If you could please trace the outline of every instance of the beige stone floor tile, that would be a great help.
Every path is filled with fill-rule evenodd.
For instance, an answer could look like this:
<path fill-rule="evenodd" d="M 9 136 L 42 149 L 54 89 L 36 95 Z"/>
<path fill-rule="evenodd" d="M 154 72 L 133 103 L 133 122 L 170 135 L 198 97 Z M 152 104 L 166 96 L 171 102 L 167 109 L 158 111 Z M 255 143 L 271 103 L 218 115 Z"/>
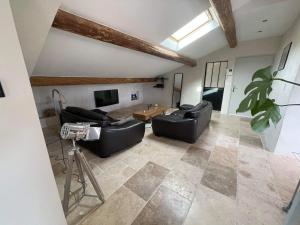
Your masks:
<path fill-rule="evenodd" d="M 228 126 L 224 127 L 217 127 L 213 130 L 216 132 L 220 134 L 226 135 L 234 138 L 238 138 L 239 136 L 239 129 L 238 127 L 230 126 L 226 127 Z"/>
<path fill-rule="evenodd" d="M 167 148 L 169 149 L 162 149 L 151 156 L 149 158 L 151 161 L 168 169 L 172 168 L 172 166 L 178 162 L 182 157 L 185 153 L 185 151 L 175 151 L 171 149 Z"/>
<path fill-rule="evenodd" d="M 236 170 L 232 168 L 224 166 L 221 165 L 211 161 L 212 162 L 209 162 L 207 167 L 204 172 L 203 176 L 201 180 L 201 184 L 227 196 L 234 199 L 236 198 L 237 182 L 237 177 Z"/>
<path fill-rule="evenodd" d="M 194 166 L 196 166 L 202 169 L 205 169 L 207 166 L 209 157 L 210 157 L 211 152 L 197 147 L 191 146 L 189 149 L 181 159 L 181 160 Z"/>
<path fill-rule="evenodd" d="M 239 143 L 242 145 L 252 147 L 262 148 L 263 147 L 262 144 L 260 137 L 249 136 L 247 135 L 241 134 L 240 137 Z"/>
<path fill-rule="evenodd" d="M 126 156 L 121 160 L 128 166 L 136 170 L 137 171 L 139 170 L 146 165 L 147 162 L 149 162 L 149 160 L 148 158 L 143 156 L 139 154 L 133 153 L 135 152 L 129 152 L 131 153 Z"/>
<path fill-rule="evenodd" d="M 176 171 L 173 170 L 166 176 L 162 183 L 162 185 L 172 190 L 183 197 L 191 201 L 193 200 L 196 189 L 198 185 L 199 181 L 196 183 L 192 182 L 192 180 L 186 174 Z"/>
<path fill-rule="evenodd" d="M 157 188 L 162 182 L 163 180 L 169 172 L 169 170 L 152 162 L 148 162 L 145 166 L 130 178 L 124 185 L 125 186 L 142 198 L 146 201 L 150 199 L 150 198 Z"/>
<path fill-rule="evenodd" d="M 181 225 L 183 222 L 187 214 L 190 207 L 191 202 L 181 196 L 175 192 L 163 186 L 161 186 L 154 195 L 153 197 L 147 204 L 136 218 L 132 224 L 133 225 Z"/>
<path fill-rule="evenodd" d="M 196 192 L 195 198 L 184 223 L 184 225 L 236 225 L 236 215 L 237 211 L 236 206 L 236 201 L 210 189 L 202 185 L 201 184 Z"/>
<path fill-rule="evenodd" d="M 228 148 L 226 147 L 216 146 L 215 150 L 212 152 L 209 160 L 213 162 L 217 163 L 221 165 L 235 169 L 237 168 L 237 151 L 236 147 L 232 147 Z"/>
<path fill-rule="evenodd" d="M 217 136 L 216 145 L 221 146 L 227 148 L 236 148 L 239 144 L 239 140 L 238 138 L 234 138 L 226 135 L 222 135 L 222 134 Z"/>
<path fill-rule="evenodd" d="M 300 178 L 300 161 L 296 158 L 292 156 L 280 155 L 272 155 L 271 158 L 271 167 L 274 174 L 276 184 L 278 189 L 277 189 L 283 202 L 286 204 L 289 202 Z"/>
<path fill-rule="evenodd" d="M 216 133 L 212 132 L 207 132 L 209 133 L 202 133 L 198 140 L 191 146 L 194 146 L 203 149 L 207 150 L 208 151 L 213 151 L 215 148 L 216 143 L 218 135 Z"/>
<path fill-rule="evenodd" d="M 96 177 L 97 182 L 98 182 L 102 189 L 104 193 L 105 198 L 107 198 L 110 196 L 122 186 L 128 179 L 134 175 L 137 171 L 132 168 L 126 166 L 126 167 L 121 170 L 117 173 L 113 174 L 109 172 L 111 171 L 106 171 L 103 173 L 97 176 Z M 88 179 L 86 183 L 90 183 Z"/>
<path fill-rule="evenodd" d="M 81 225 L 130 225 L 134 219 L 145 205 L 145 201 L 134 193 L 125 187 L 123 186 L 114 193 L 114 194 L 109 197 L 103 205 L 98 208 L 95 212 L 88 216 L 88 217 Z"/>
<path fill-rule="evenodd" d="M 175 172 L 173 173 L 183 173 L 194 185 L 199 184 L 203 175 L 204 172 L 205 171 L 200 168 L 192 165 L 181 160 L 182 161 L 178 161 L 175 165 L 174 163 L 172 167 L 170 170 Z"/>
<path fill-rule="evenodd" d="M 237 194 L 238 198 L 238 225 L 272 225 L 282 225 L 284 216 L 282 209 L 282 202 L 275 198 L 275 199 L 258 191 L 254 191 L 243 185 L 239 185 Z"/>

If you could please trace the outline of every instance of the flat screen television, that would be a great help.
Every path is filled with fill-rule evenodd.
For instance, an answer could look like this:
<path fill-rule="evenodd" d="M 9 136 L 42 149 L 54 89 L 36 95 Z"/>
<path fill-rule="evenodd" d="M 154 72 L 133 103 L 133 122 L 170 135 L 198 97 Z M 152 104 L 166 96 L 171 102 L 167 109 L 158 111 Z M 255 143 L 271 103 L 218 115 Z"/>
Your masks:
<path fill-rule="evenodd" d="M 96 107 L 101 107 L 111 105 L 120 103 L 119 102 L 119 97 L 117 88 L 112 90 L 108 90 L 96 91 L 94 93 L 95 103 Z"/>

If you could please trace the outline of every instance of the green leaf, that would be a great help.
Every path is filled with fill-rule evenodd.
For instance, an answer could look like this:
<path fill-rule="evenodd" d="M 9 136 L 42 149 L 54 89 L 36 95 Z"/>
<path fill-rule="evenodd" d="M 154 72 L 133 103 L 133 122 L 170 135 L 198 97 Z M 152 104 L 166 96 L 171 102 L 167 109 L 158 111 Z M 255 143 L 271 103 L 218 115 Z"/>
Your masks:
<path fill-rule="evenodd" d="M 265 81 L 270 80 L 268 81 L 272 80 L 271 66 L 268 66 L 268 67 L 261 69 L 255 72 L 252 78 L 252 82 L 253 81 L 256 79 L 260 79 Z"/>
<path fill-rule="evenodd" d="M 260 105 L 264 104 L 272 90 L 272 85 L 273 79 L 272 81 L 271 67 L 267 67 L 259 70 L 255 72 L 252 78 L 252 82 L 247 86 L 244 92 L 246 96 L 244 100 L 240 103 L 239 107 L 236 112 L 245 112 L 253 109 L 256 105 L 260 106 Z"/>
<path fill-rule="evenodd" d="M 252 115 L 256 115 L 251 121 L 251 126 L 254 131 L 259 132 L 263 132 L 266 128 L 270 127 L 270 119 L 274 125 L 277 125 L 281 118 L 279 107 L 275 104 L 275 100 L 267 99 L 262 105 L 256 104 L 254 108 L 251 111 Z"/>
<path fill-rule="evenodd" d="M 235 111 L 238 112 L 245 112 L 252 109 L 255 106 L 257 97 L 257 93 L 256 92 L 252 92 L 254 93 L 251 93 L 240 103 L 239 108 Z"/>
<path fill-rule="evenodd" d="M 255 106 L 251 109 L 251 115 L 254 116 L 259 113 L 266 110 L 271 107 L 273 107 L 274 103 L 275 105 L 275 101 L 274 99 L 270 100 L 272 99 L 265 99 L 267 100 L 263 103 L 265 104 L 259 104 L 259 102 L 257 102 Z"/>

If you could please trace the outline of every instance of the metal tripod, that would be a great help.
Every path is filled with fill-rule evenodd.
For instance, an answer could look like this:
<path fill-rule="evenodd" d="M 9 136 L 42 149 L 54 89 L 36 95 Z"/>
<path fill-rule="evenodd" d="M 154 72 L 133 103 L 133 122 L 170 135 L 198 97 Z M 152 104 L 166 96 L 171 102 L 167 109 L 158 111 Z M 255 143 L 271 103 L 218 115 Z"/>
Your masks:
<path fill-rule="evenodd" d="M 83 193 L 85 194 L 86 183 L 84 177 L 84 173 L 85 171 L 97 195 L 92 197 L 98 197 L 101 201 L 103 205 L 104 201 L 104 196 L 102 191 L 85 157 L 81 151 L 80 153 L 79 147 L 76 146 L 76 142 L 73 138 L 72 143 L 73 141 L 73 146 L 71 151 L 69 151 L 68 156 L 68 168 L 66 176 L 64 194 L 63 201 L 62 205 L 63 205 L 64 214 L 67 215 L 69 210 L 69 206 L 70 190 L 73 171 L 73 168 L 74 160 L 76 164 L 78 169 L 80 181 L 81 181 L 83 188 Z"/>

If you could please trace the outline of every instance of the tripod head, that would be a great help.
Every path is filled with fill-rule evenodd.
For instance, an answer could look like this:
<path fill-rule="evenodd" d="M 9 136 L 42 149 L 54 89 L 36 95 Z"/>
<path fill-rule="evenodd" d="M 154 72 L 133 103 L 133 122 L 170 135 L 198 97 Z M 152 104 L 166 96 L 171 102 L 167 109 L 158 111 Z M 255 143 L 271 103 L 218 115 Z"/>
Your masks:
<path fill-rule="evenodd" d="M 101 128 L 102 127 L 90 127 L 95 123 L 64 123 L 61 129 L 60 136 L 61 134 L 62 139 L 71 139 L 76 141 L 80 140 L 87 141 L 97 140 L 100 138 Z"/>

